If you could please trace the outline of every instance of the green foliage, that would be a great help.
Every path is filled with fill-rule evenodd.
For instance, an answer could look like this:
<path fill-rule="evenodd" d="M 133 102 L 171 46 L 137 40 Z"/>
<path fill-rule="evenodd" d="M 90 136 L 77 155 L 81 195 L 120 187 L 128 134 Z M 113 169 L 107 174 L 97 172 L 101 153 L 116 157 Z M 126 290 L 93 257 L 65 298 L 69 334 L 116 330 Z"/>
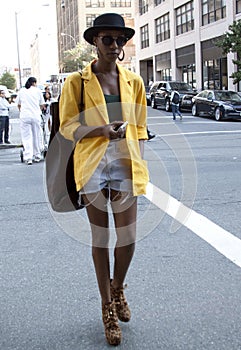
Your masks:
<path fill-rule="evenodd" d="M 10 89 L 14 90 L 16 87 L 16 81 L 15 76 L 9 73 L 10 72 L 7 72 L 3 73 L 3 74 L 0 79 L 0 85 L 4 85 L 9 89 Z"/>
<path fill-rule="evenodd" d="M 227 54 L 231 52 L 236 53 L 237 57 L 237 59 L 233 60 L 233 64 L 237 66 L 237 67 L 236 71 L 232 73 L 230 77 L 233 79 L 233 83 L 236 84 L 240 82 L 238 81 L 241 81 L 241 32 L 241 20 L 237 20 L 239 21 L 235 21 L 228 27 L 229 31 L 225 32 L 223 37 L 221 39 L 216 42 L 216 46 L 222 48 L 223 54 Z"/>
<path fill-rule="evenodd" d="M 83 69 L 86 65 L 88 63 L 96 56 L 93 52 L 93 49 L 89 44 L 85 43 L 78 43 L 75 48 L 71 49 L 72 50 L 65 51 L 64 64 L 63 72 L 70 72 L 77 71 Z"/>

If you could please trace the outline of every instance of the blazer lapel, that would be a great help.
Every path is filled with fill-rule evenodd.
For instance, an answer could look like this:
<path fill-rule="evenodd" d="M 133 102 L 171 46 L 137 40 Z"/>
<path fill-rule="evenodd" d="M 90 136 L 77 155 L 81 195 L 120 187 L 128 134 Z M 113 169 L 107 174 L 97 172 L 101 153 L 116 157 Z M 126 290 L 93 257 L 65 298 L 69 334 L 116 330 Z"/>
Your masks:
<path fill-rule="evenodd" d="M 119 73 L 120 94 L 122 105 L 121 103 L 122 109 L 123 121 L 127 120 L 130 124 L 132 120 L 131 116 L 134 114 L 132 114 L 133 108 L 134 107 L 132 103 L 133 99 L 133 95 L 132 80 L 126 75 L 121 66 L 118 65 Z"/>
<path fill-rule="evenodd" d="M 91 116 L 91 109 L 94 108 L 98 113 L 104 123 L 108 123 L 109 122 L 108 117 L 108 115 L 105 101 L 103 93 L 97 78 L 96 78 L 95 74 L 92 73 L 91 69 L 91 65 L 89 65 L 88 69 L 83 76 L 83 77 L 86 81 L 84 85 L 85 92 L 86 102 L 89 101 L 88 105 L 86 107 L 90 110 L 90 114 Z"/>

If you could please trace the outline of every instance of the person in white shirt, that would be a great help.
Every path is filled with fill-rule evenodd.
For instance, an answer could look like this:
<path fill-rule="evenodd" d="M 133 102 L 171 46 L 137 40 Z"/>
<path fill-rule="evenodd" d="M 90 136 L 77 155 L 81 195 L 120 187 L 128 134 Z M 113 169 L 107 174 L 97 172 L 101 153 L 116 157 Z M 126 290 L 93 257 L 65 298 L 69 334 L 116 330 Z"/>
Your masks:
<path fill-rule="evenodd" d="M 41 128 L 41 111 L 44 107 L 44 99 L 41 90 L 37 86 L 37 81 L 35 77 L 30 77 L 27 81 L 24 88 L 21 89 L 17 97 L 16 102 L 20 111 L 20 120 L 21 136 L 24 150 L 23 154 L 26 164 L 31 165 L 33 160 L 38 163 L 41 159 L 41 147 L 40 136 L 42 131 Z"/>
<path fill-rule="evenodd" d="M 9 109 L 10 105 L 6 98 L 5 97 L 5 92 L 4 90 L 0 90 L 0 144 L 3 144 L 3 133 L 4 135 L 4 141 L 6 144 L 10 144 L 9 137 Z"/>

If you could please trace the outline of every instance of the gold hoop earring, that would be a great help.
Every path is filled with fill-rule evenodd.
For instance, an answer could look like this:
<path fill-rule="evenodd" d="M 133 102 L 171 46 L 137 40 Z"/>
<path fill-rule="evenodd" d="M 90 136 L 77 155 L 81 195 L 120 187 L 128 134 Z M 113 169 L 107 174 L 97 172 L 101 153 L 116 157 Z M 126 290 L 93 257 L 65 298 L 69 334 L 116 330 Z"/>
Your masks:
<path fill-rule="evenodd" d="M 124 48 L 121 49 L 122 53 L 122 57 L 118 56 L 118 60 L 121 61 L 123 61 L 125 57 L 125 53 L 123 49 Z"/>

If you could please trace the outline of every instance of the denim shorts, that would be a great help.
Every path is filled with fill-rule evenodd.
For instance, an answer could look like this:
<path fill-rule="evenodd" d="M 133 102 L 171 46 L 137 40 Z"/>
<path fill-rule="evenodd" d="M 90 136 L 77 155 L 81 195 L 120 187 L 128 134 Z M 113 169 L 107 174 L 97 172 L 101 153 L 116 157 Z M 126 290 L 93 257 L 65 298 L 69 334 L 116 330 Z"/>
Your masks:
<path fill-rule="evenodd" d="M 100 191 L 104 188 L 107 188 L 123 192 L 133 193 L 132 186 L 132 180 L 131 163 L 130 156 L 127 144 L 125 139 L 118 139 L 116 140 L 111 140 L 104 155 L 89 181 L 82 188 L 79 193 L 82 194 L 95 193 Z"/>

